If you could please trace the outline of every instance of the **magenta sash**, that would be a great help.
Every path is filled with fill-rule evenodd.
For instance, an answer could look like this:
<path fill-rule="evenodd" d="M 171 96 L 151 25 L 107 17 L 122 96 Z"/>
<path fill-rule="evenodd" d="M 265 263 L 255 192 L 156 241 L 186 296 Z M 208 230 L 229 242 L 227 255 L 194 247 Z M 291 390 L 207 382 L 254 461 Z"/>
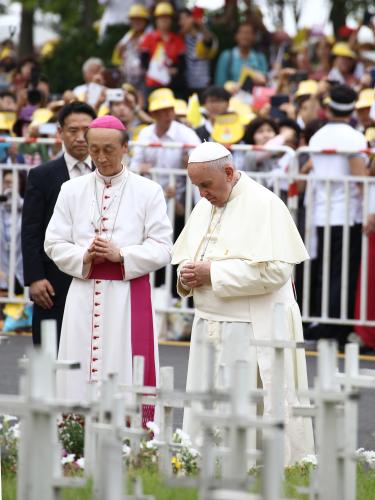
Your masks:
<path fill-rule="evenodd" d="M 130 280 L 131 306 L 131 331 L 132 353 L 133 356 L 139 355 L 144 357 L 145 362 L 144 385 L 156 387 L 156 375 L 154 341 L 153 321 L 151 299 L 151 292 L 148 274 L 143 276 Z M 154 417 L 154 405 L 143 405 L 142 417 L 142 421 L 144 428 L 148 421 L 153 421 Z"/>

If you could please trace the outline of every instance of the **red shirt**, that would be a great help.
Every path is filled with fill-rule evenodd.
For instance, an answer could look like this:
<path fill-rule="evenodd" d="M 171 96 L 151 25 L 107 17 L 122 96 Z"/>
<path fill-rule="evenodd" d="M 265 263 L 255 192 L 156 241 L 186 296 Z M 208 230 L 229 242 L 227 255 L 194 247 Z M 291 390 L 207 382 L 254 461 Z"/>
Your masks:
<path fill-rule="evenodd" d="M 143 38 L 141 39 L 139 47 L 142 52 L 147 52 L 151 59 L 160 42 L 163 46 L 170 66 L 177 64 L 178 58 L 185 53 L 185 44 L 183 39 L 180 35 L 170 32 L 168 36 L 167 40 L 163 40 L 159 31 L 157 30 L 145 34 Z M 146 85 L 149 86 L 159 85 L 160 82 L 158 82 L 146 76 Z"/>

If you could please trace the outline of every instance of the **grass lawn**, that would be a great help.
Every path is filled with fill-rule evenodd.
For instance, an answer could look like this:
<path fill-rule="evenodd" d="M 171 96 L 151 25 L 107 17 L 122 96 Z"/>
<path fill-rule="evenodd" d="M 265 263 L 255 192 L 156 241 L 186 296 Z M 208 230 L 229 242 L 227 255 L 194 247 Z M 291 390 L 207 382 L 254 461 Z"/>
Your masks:
<path fill-rule="evenodd" d="M 143 487 L 146 494 L 153 494 L 156 500 L 198 500 L 198 495 L 196 490 L 183 488 L 169 487 L 164 484 L 157 472 L 141 471 L 140 474 L 142 478 Z M 307 495 L 297 494 L 296 486 L 307 486 L 309 478 L 308 466 L 291 468 L 287 470 L 284 493 L 286 497 L 303 500 L 307 500 Z M 375 500 L 375 470 L 371 470 L 367 471 L 363 466 L 359 465 L 358 470 L 357 500 Z M 64 489 L 62 496 L 62 500 L 91 500 L 92 496 L 91 485 L 89 485 L 85 488 L 81 489 Z M 3 500 L 16 500 L 16 480 L 14 476 L 5 476 L 3 479 Z"/>

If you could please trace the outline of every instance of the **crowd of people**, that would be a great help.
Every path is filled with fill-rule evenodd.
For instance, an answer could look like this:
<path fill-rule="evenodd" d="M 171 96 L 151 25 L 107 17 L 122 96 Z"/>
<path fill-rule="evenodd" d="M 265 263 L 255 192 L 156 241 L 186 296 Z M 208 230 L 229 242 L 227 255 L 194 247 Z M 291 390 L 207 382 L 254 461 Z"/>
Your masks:
<path fill-rule="evenodd" d="M 176 10 L 172 3 L 161 1 L 147 8 L 141 3 L 134 2 L 129 11 L 129 29 L 113 49 L 113 60 L 120 76 L 115 82 L 110 81 L 103 61 L 94 54 L 82 66 L 82 83 L 57 96 L 49 86 L 48 78 L 41 73 L 38 57 L 18 61 L 12 40 L 3 41 L 0 48 L 0 137 L 48 138 L 63 137 L 64 147 L 58 142 L 53 144 L 0 142 L 0 164 L 24 164 L 26 168 L 19 175 L 16 279 L 15 291 L 21 293 L 25 284 L 30 285 L 43 279 L 43 275 L 24 276 L 21 255 L 21 212 L 31 224 L 35 222 L 26 197 L 31 188 L 26 176 L 35 167 L 68 154 L 82 162 L 86 161 L 84 125 L 71 125 L 71 110 L 64 122 L 64 110 L 73 108 L 73 115 L 102 116 L 109 114 L 119 119 L 126 129 L 130 140 L 149 143 L 177 142 L 194 146 L 208 140 L 227 145 L 237 144 L 297 148 L 304 145 L 323 150 L 344 149 L 354 152 L 349 155 L 300 155 L 299 160 L 300 173 L 312 176 L 366 176 L 375 174 L 375 164 L 371 156 L 360 152 L 375 145 L 375 15 L 366 14 L 364 21 L 357 29 L 341 28 L 335 37 L 313 30 L 300 30 L 294 38 L 281 31 L 270 32 L 264 25 L 260 9 L 248 10 L 235 30 L 231 48 L 223 50 L 212 19 L 200 8 Z M 341 312 L 342 249 L 346 216 L 344 185 L 340 183 L 333 187 L 328 204 L 324 183 L 317 181 L 313 184 L 312 209 L 316 240 L 315 248 L 310 249 L 312 261 L 310 316 L 320 317 L 324 257 L 324 226 L 331 225 L 328 316 L 339 319 Z M 148 177 L 152 169 L 158 169 L 156 179 L 162 187 L 166 200 L 174 199 L 174 238 L 181 232 L 185 218 L 186 176 L 178 176 L 171 184 L 168 169 L 186 169 L 188 150 L 179 148 L 149 148 L 135 144 L 124 155 L 124 161 L 133 172 Z M 375 206 L 370 195 L 369 217 L 362 221 L 363 190 L 354 181 L 350 186 L 349 227 L 348 318 L 358 317 L 358 294 L 362 228 L 369 234 L 369 277 L 375 270 L 375 241 L 372 237 L 375 227 Z M 233 151 L 236 166 L 240 171 L 286 175 L 291 167 L 291 156 L 286 149 L 282 152 L 252 151 Z M 8 168 L 2 171 L 2 193 L 0 201 L 0 288 L 7 294 L 9 262 L 12 176 Z M 310 324 L 305 335 L 310 338 L 333 337 L 343 343 L 351 336 L 369 348 L 375 348 L 375 332 L 368 327 L 352 327 L 340 325 Z M 375 297 L 373 281 L 368 279 L 368 319 L 375 319 Z M 306 182 L 298 184 L 300 213 L 304 210 Z M 287 201 L 288 182 L 279 183 L 281 197 Z M 271 174 L 264 182 L 269 189 L 274 189 L 275 182 Z M 46 290 L 34 286 L 33 293 L 42 297 Z M 193 205 L 199 198 L 199 191 L 193 191 Z M 297 291 L 303 289 L 297 273 Z M 76 147 L 82 147 L 81 155 L 73 154 Z M 86 170 L 90 171 L 91 163 L 86 162 Z"/>

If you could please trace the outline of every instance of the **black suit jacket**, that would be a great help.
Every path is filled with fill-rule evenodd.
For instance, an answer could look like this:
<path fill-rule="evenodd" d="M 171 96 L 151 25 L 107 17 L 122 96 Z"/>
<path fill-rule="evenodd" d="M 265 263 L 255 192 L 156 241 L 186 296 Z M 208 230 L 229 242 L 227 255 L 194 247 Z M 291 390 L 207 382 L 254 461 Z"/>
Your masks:
<path fill-rule="evenodd" d="M 58 323 L 58 330 L 60 329 L 64 305 L 69 286 L 71 282 L 71 277 L 61 272 L 54 263 L 44 252 L 44 242 L 46 229 L 53 212 L 62 184 L 70 179 L 64 156 L 33 168 L 29 171 L 23 208 L 21 233 L 22 239 L 22 249 L 25 285 L 29 285 L 36 280 L 49 279 L 55 291 L 54 306 L 51 311 L 45 311 L 34 304 L 33 331 L 34 342 L 38 343 L 40 336 L 40 320 L 50 318 L 56 319 Z"/>

